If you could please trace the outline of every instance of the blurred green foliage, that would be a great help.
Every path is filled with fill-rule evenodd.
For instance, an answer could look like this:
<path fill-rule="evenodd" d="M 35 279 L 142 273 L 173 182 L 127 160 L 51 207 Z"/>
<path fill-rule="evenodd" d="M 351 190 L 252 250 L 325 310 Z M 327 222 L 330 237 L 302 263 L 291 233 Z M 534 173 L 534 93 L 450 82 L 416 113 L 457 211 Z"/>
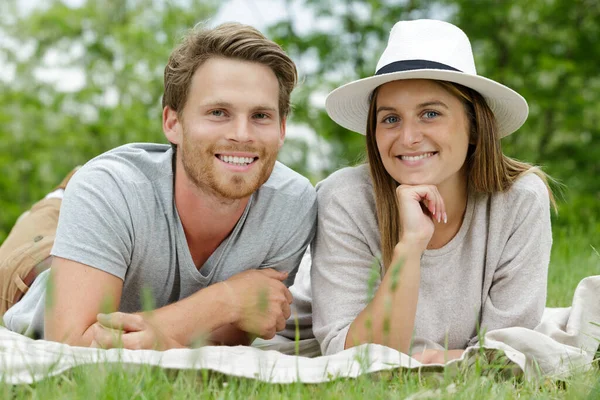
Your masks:
<path fill-rule="evenodd" d="M 303 84 L 296 92 L 294 121 L 314 128 L 328 143 L 332 150 L 329 165 L 316 180 L 343 166 L 356 163 L 364 149 L 364 137 L 340 128 L 327 117 L 322 105 L 315 107 L 315 93 L 326 93 L 341 84 L 373 74 L 379 57 L 385 47 L 389 31 L 395 22 L 402 19 L 433 18 L 444 19 L 461 27 L 471 40 L 479 74 L 503 83 L 519 92 L 529 101 L 530 118 L 518 132 L 503 139 L 503 149 L 509 156 L 540 165 L 562 184 L 555 187 L 559 203 L 559 213 L 554 222 L 561 225 L 584 224 L 589 227 L 590 241 L 600 246 L 600 93 L 600 75 L 597 71 L 600 64 L 600 3 L 596 0 L 441 0 L 377 1 L 302 0 L 303 7 L 311 9 L 317 16 L 309 31 L 291 16 L 270 29 L 270 36 L 282 44 L 297 61 L 318 57 L 318 65 L 305 73 Z M 290 163 L 295 169 L 303 170 L 301 159 L 298 164 Z"/>
<path fill-rule="evenodd" d="M 287 3 L 289 13 L 265 32 L 284 47 L 300 65 L 301 83 L 293 96 L 294 109 L 288 129 L 288 138 L 280 159 L 315 182 L 342 166 L 356 163 L 363 155 L 364 137 L 339 127 L 328 118 L 323 107 L 325 94 L 341 84 L 372 74 L 393 23 L 401 19 L 440 18 L 457 24 L 471 37 L 479 73 L 512 87 L 526 97 L 530 105 L 530 117 L 522 129 L 502 141 L 507 155 L 542 165 L 546 171 L 566 185 L 557 223 L 589 225 L 592 244 L 600 241 L 600 106 L 600 75 L 596 71 L 600 62 L 600 3 L 595 0 L 435 0 L 281 0 Z M 161 130 L 162 73 L 169 54 L 185 30 L 215 14 L 219 3 L 215 0 L 128 0 L 84 1 L 82 7 L 70 8 L 58 0 L 47 0 L 42 7 L 22 13 L 16 0 L 1 0 L 0 5 L 0 62 L 9 78 L 0 82 L 0 243 L 20 213 L 60 181 L 70 169 L 104 151 L 128 142 L 141 141 L 166 142 Z M 318 133 L 316 139 L 307 143 L 291 133 L 303 126 Z M 310 25 L 295 16 L 294 9 L 300 7 L 315 15 Z M 46 78 L 51 70 L 61 71 L 58 84 Z"/>
<path fill-rule="evenodd" d="M 5 67 L 14 65 L 14 78 L 0 82 L 0 243 L 18 216 L 59 182 L 74 167 L 111 148 L 130 142 L 148 141 L 166 143 L 161 127 L 161 98 L 163 90 L 163 71 L 169 54 L 186 30 L 213 15 L 216 9 L 216 2 L 201 0 L 126 0 L 84 1 L 81 7 L 71 8 L 57 0 L 44 1 L 44 6 L 23 12 L 18 0 L 1 0 L 0 6 L 0 63 Z M 54 69 L 59 71 L 58 83 L 48 81 L 43 74 Z"/>

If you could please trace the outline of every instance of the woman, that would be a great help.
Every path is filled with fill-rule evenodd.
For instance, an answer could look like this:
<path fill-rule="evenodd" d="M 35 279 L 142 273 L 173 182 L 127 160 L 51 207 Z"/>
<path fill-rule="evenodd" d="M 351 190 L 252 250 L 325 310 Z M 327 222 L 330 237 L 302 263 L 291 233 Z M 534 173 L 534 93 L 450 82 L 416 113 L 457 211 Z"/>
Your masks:
<path fill-rule="evenodd" d="M 343 127 L 366 135 L 368 164 L 339 170 L 318 185 L 318 233 L 312 245 L 313 330 L 324 354 L 331 354 L 362 343 L 379 343 L 413 355 L 423 362 L 443 362 L 461 356 L 465 348 L 476 343 L 486 331 L 513 326 L 532 328 L 540 321 L 545 305 L 548 262 L 552 243 L 549 204 L 552 197 L 544 174 L 539 169 L 502 155 L 500 138 L 517 130 L 525 121 L 529 110 L 525 99 L 507 87 L 476 74 L 469 38 L 458 28 L 443 21 L 421 20 L 396 23 L 374 76 L 341 86 L 329 95 L 325 106 L 331 118 Z"/>

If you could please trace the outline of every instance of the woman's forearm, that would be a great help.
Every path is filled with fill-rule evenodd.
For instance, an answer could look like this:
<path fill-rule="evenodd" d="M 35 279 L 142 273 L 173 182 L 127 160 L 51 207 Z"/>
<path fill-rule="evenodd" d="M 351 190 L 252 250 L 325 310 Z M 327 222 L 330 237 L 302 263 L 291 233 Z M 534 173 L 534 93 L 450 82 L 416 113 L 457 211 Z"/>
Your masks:
<path fill-rule="evenodd" d="M 398 350 L 404 353 L 408 352 L 414 327 L 420 280 L 420 259 L 422 252 L 419 247 L 401 242 L 396 246 L 391 264 L 387 269 L 373 299 L 369 304 L 356 318 L 352 323 L 348 332 L 345 343 L 345 349 L 364 343 L 372 343 L 381 344 Z"/>

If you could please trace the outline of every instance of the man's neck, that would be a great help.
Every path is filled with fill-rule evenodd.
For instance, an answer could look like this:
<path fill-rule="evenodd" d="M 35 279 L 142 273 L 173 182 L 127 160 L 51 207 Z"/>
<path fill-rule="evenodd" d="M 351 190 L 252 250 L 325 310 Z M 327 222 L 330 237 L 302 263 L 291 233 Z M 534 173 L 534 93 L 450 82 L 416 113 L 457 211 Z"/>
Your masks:
<path fill-rule="evenodd" d="M 175 203 L 186 237 L 187 243 L 195 264 L 199 269 L 226 237 L 230 234 L 242 215 L 251 196 L 241 199 L 228 199 L 224 198 L 208 188 L 197 187 L 189 178 L 185 172 L 182 165 L 178 163 L 175 175 L 174 189 Z"/>

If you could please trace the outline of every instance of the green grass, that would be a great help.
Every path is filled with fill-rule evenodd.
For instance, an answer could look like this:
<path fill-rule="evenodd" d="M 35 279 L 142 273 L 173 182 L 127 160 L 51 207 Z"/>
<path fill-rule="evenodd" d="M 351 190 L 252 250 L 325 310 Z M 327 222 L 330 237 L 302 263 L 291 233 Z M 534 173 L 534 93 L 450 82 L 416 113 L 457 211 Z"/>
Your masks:
<path fill-rule="evenodd" d="M 526 381 L 513 377 L 493 362 L 486 362 L 485 357 L 480 357 L 474 365 L 456 370 L 448 370 L 437 373 L 421 373 L 417 371 L 390 371 L 361 376 L 356 379 L 340 379 L 327 383 L 313 385 L 296 383 L 288 385 L 268 384 L 248 379 L 233 378 L 207 371 L 176 371 L 147 366 L 135 367 L 112 364 L 80 366 L 58 376 L 52 377 L 31 385 L 10 385 L 0 382 L 0 399 L 167 399 L 207 398 L 228 399 L 385 399 L 389 398 L 436 399 L 562 399 L 600 399 L 600 373 L 597 365 L 591 371 L 575 373 L 565 381 L 546 380 L 535 382 Z M 569 306 L 577 283 L 586 276 L 600 274 L 600 257 L 593 247 L 600 250 L 599 235 L 594 229 L 590 230 L 559 227 L 554 232 L 554 244 L 549 275 L 548 306 Z"/>
<path fill-rule="evenodd" d="M 422 374 L 405 370 L 372 374 L 353 379 L 340 379 L 333 382 L 312 385 L 295 383 L 287 385 L 261 383 L 253 380 L 231 378 L 220 374 L 203 371 L 172 371 L 146 366 L 131 369 L 118 365 L 97 365 L 76 368 L 67 373 L 30 385 L 13 386 L 7 385 L 0 386 L 0 398 L 69 399 L 180 399 L 189 398 L 210 399 L 214 398 L 225 399 L 351 399 L 415 398 L 486 399 L 538 398 L 593 399 L 600 397 L 600 382 L 597 370 L 578 374 L 565 382 L 546 380 L 539 382 L 528 382 L 513 378 L 504 377 L 492 366 L 485 368 L 470 368 L 452 373 L 432 373 Z"/>
<path fill-rule="evenodd" d="M 566 226 L 553 230 L 553 246 L 549 271 L 547 307 L 565 307 L 570 305 L 575 288 L 582 278 L 592 275 L 600 275 L 600 232 L 596 232 L 595 229 L 585 229 L 581 227 Z"/>

